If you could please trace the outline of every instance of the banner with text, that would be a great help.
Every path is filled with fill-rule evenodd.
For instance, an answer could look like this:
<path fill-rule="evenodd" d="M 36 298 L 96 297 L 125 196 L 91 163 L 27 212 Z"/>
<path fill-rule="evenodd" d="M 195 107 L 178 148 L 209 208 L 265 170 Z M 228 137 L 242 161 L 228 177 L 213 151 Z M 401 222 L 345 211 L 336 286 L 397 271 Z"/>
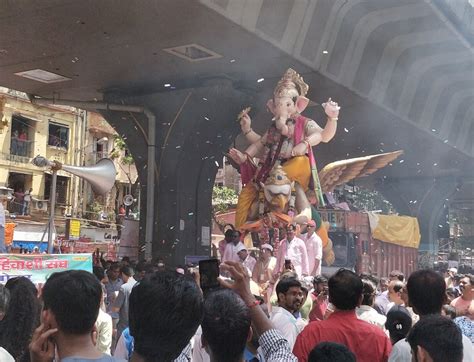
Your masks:
<path fill-rule="evenodd" d="M 29 278 L 34 284 L 44 284 L 49 275 L 55 272 L 59 272 L 67 270 L 84 270 L 92 273 L 92 254 L 31 254 L 27 255 L 19 254 L 0 254 L 0 284 L 4 284 L 11 278 L 23 276 Z"/>

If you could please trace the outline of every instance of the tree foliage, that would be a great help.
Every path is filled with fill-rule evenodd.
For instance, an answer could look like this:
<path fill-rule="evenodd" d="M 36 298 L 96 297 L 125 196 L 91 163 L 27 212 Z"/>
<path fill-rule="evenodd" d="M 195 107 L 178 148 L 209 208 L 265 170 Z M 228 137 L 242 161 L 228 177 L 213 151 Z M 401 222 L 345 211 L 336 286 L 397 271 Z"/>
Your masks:
<path fill-rule="evenodd" d="M 214 214 L 221 212 L 233 207 L 237 204 L 238 196 L 235 190 L 224 186 L 214 186 L 212 196 L 212 206 Z"/>
<path fill-rule="evenodd" d="M 126 165 L 130 165 L 134 164 L 134 161 L 132 156 L 128 148 L 127 147 L 125 140 L 120 136 L 115 134 L 114 139 L 114 151 L 110 154 L 110 158 L 112 159 L 119 158 L 123 153 L 123 155 L 120 160 L 122 164 Z"/>

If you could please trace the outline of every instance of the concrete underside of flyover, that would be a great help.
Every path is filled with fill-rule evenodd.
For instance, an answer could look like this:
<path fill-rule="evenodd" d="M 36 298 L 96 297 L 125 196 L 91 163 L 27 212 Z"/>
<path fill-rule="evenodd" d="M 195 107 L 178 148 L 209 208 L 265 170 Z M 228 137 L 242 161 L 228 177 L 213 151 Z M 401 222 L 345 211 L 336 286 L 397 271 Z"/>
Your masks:
<path fill-rule="evenodd" d="M 185 255 L 210 255 L 211 201 L 212 189 L 219 162 L 240 131 L 236 116 L 243 107 L 251 101 L 249 95 L 235 89 L 225 81 L 191 89 L 127 98 L 125 103 L 145 105 L 155 113 L 157 121 L 156 156 L 153 239 L 153 257 L 163 257 L 176 264 L 183 264 Z M 147 188 L 147 160 L 146 155 L 147 141 L 147 123 L 140 115 L 120 112 L 103 112 L 104 117 L 126 140 L 128 146 L 134 157 L 139 173 L 142 203 L 141 208 L 140 239 L 143 243 L 145 235 Z M 110 96 L 108 101 L 115 103 L 119 99 Z"/>

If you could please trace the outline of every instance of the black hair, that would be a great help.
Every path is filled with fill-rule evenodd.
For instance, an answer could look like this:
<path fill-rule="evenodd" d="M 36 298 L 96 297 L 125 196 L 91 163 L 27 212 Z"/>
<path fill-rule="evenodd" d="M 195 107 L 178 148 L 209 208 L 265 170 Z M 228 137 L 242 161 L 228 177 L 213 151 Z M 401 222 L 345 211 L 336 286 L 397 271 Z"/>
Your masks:
<path fill-rule="evenodd" d="M 145 271 L 149 270 L 149 263 L 148 265 L 145 261 L 141 261 L 136 264 L 136 268 L 135 269 L 136 273 L 147 272 Z"/>
<path fill-rule="evenodd" d="M 308 362 L 356 362 L 356 358 L 355 354 L 351 351 L 344 345 L 338 343 L 332 342 L 322 342 L 315 346 L 308 356 Z"/>
<path fill-rule="evenodd" d="M 397 293 L 400 292 L 402 292 L 404 285 L 404 283 L 398 280 L 394 281 L 392 281 L 388 284 L 392 283 L 393 285 L 393 291 Z"/>
<path fill-rule="evenodd" d="M 387 314 L 387 318 L 385 323 L 385 327 L 389 332 L 390 337 L 392 344 L 396 343 L 400 340 L 405 338 L 410 329 L 412 325 L 412 318 L 408 310 L 404 307 L 400 305 L 395 305 L 389 310 Z"/>
<path fill-rule="evenodd" d="M 233 229 L 227 229 L 225 232 L 224 236 L 226 237 L 224 238 L 232 238 L 234 231 Z"/>
<path fill-rule="evenodd" d="M 122 262 L 126 262 L 130 263 L 130 258 L 128 256 L 124 256 L 122 259 Z"/>
<path fill-rule="evenodd" d="M 363 287 L 363 296 L 362 303 L 360 304 L 365 305 L 372 306 L 374 302 L 376 291 L 376 286 L 370 279 L 364 278 L 362 279 Z"/>
<path fill-rule="evenodd" d="M 407 284 L 408 298 L 416 313 L 421 316 L 432 314 L 439 314 L 443 305 L 446 300 L 446 286 L 444 278 L 438 273 L 430 269 L 421 269 L 423 270 L 418 270 L 412 273 L 408 279 Z"/>
<path fill-rule="evenodd" d="M 399 281 L 403 282 L 405 278 L 403 272 L 402 272 L 398 270 L 394 270 L 390 272 L 389 277 L 396 277 Z"/>
<path fill-rule="evenodd" d="M 373 275 L 369 273 L 360 273 L 360 275 L 359 275 L 361 279 L 367 279 L 371 281 L 375 286 L 377 286 L 379 282 L 379 279 Z"/>
<path fill-rule="evenodd" d="M 470 283 L 474 288 L 474 275 L 470 274 L 465 274 L 463 278 L 468 278 L 470 282 Z"/>
<path fill-rule="evenodd" d="M 279 300 L 279 294 L 281 293 L 286 294 L 291 287 L 297 287 L 301 288 L 301 283 L 295 278 L 287 277 L 289 278 L 284 278 L 280 280 L 276 286 L 276 292 L 278 300 Z"/>
<path fill-rule="evenodd" d="M 93 273 L 100 282 L 105 278 L 105 272 L 104 268 L 103 268 L 99 266 L 93 266 Z"/>
<path fill-rule="evenodd" d="M 112 262 L 112 263 L 109 268 L 109 270 L 115 270 L 120 269 L 120 264 L 117 262 Z"/>
<path fill-rule="evenodd" d="M 446 304 L 447 305 L 443 305 L 442 309 L 447 317 L 453 320 L 457 317 L 456 308 L 450 305 Z"/>
<path fill-rule="evenodd" d="M 49 310 L 53 313 L 60 330 L 65 333 L 79 335 L 90 333 L 95 323 L 97 318 L 102 297 L 102 289 L 100 283 L 94 275 L 88 272 L 80 270 L 70 270 L 68 271 L 53 273 L 48 279 L 44 285 L 42 295 L 44 303 L 44 309 Z"/>
<path fill-rule="evenodd" d="M 14 357 L 16 361 L 29 361 L 30 357 L 28 352 L 28 348 L 33 332 L 39 326 L 41 306 L 37 298 L 37 291 L 33 283 L 27 277 L 17 277 L 8 280 L 4 289 L 8 291 L 10 296 L 10 303 L 0 328 L 0 345 L 4 348 Z"/>
<path fill-rule="evenodd" d="M 0 283 L 0 313 L 5 314 L 7 312 L 10 300 L 10 294 L 9 290 L 2 285 Z"/>
<path fill-rule="evenodd" d="M 347 269 L 338 269 L 340 270 L 330 277 L 328 283 L 329 300 L 338 310 L 352 310 L 356 308 L 359 302 L 363 289 L 363 283 L 359 276 L 353 272 Z"/>
<path fill-rule="evenodd" d="M 132 277 L 133 275 L 133 271 L 132 267 L 126 265 L 122 265 L 120 269 L 120 273 L 122 273 L 129 277 Z"/>
<path fill-rule="evenodd" d="M 181 352 L 195 333 L 202 319 L 203 311 L 203 304 L 202 293 L 193 279 L 173 271 L 160 271 L 146 277 L 132 289 L 129 301 L 129 322 L 130 332 L 134 339 L 134 350 L 147 361 L 171 361 L 178 357 Z"/>
<path fill-rule="evenodd" d="M 241 360 L 245 347 L 251 326 L 250 310 L 239 296 L 231 290 L 227 289 L 221 289 L 209 294 L 204 303 L 204 318 L 202 324 L 203 337 L 207 342 L 215 361 L 222 362 L 236 362 Z"/>
<path fill-rule="evenodd" d="M 328 281 L 326 277 L 322 275 L 318 275 L 313 278 L 313 284 L 320 284 L 327 283 Z"/>
<path fill-rule="evenodd" d="M 459 297 L 460 295 L 460 293 L 458 289 L 451 287 L 446 289 L 446 294 L 451 296 L 455 298 Z"/>
<path fill-rule="evenodd" d="M 453 321 L 445 317 L 438 315 L 432 315 L 420 319 L 412 328 L 407 336 L 407 340 L 410 345 L 413 355 L 416 356 L 419 345 L 426 350 L 434 362 L 461 362 L 463 359 L 463 348 L 462 335 L 460 330 Z"/>
<path fill-rule="evenodd" d="M 296 231 L 296 226 L 293 224 L 291 223 L 287 225 L 285 229 L 286 230 L 291 229 L 292 231 Z"/>

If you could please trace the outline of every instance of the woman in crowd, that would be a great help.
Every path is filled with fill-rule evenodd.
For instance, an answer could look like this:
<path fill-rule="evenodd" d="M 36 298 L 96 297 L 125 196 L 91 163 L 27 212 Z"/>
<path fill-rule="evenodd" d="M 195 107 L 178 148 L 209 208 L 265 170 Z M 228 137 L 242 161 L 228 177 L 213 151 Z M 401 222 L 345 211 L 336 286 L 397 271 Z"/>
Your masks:
<path fill-rule="evenodd" d="M 28 348 L 33 332 L 39 325 L 41 307 L 37 297 L 37 290 L 33 283 L 26 277 L 17 277 L 9 280 L 5 286 L 10 291 L 10 301 L 8 309 L 0 325 L 0 345 L 12 355 L 15 361 L 26 362 L 30 361 L 30 357 Z"/>

